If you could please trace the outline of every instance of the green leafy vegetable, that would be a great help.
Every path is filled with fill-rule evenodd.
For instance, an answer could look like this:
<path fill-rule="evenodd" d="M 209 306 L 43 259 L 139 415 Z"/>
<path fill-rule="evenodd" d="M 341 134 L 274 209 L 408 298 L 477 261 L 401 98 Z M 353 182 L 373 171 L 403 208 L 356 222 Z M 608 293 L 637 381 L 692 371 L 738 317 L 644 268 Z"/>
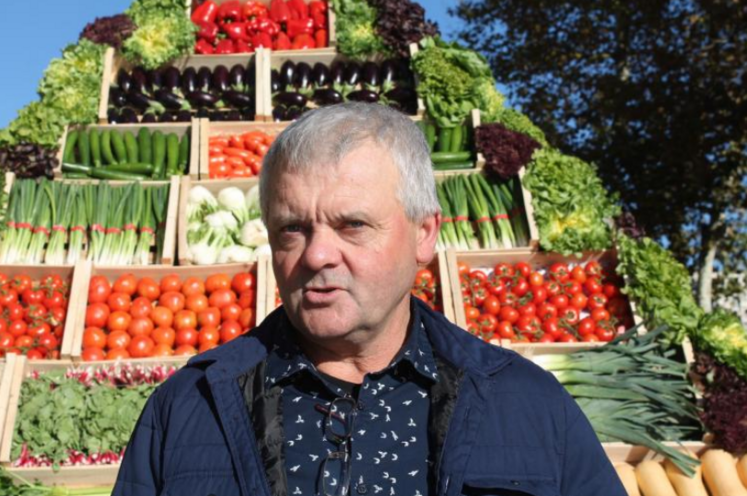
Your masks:
<path fill-rule="evenodd" d="M 509 130 L 527 135 L 544 146 L 548 145 L 546 138 L 542 130 L 537 127 L 527 116 L 514 109 L 505 107 L 494 113 L 483 113 L 481 117 L 481 123 L 488 123 L 496 122 L 501 124 Z"/>
<path fill-rule="evenodd" d="M 337 42 L 339 51 L 352 59 L 362 60 L 374 54 L 390 55 L 390 51 L 384 44 L 383 40 L 376 32 L 375 24 L 378 11 L 365 0 L 332 0 L 332 7 L 336 13 Z"/>
<path fill-rule="evenodd" d="M 747 379 L 747 331 L 736 314 L 722 309 L 717 309 L 702 318 L 693 337 L 696 346 L 710 353 L 720 362 L 732 368 L 742 377 Z"/>
<path fill-rule="evenodd" d="M 57 147 L 65 126 L 68 122 L 64 115 L 57 109 L 50 107 L 37 100 L 26 106 L 19 111 L 16 118 L 10 123 L 8 127 L 0 131 L 0 145 L 16 145 L 22 142 L 28 142 L 51 147 Z"/>
<path fill-rule="evenodd" d="M 565 155 L 554 149 L 544 148 L 535 152 L 524 179 L 524 184 L 532 194 L 536 220 L 540 233 L 540 243 L 543 249 L 568 255 L 588 250 L 602 250 L 611 247 L 611 228 L 607 220 L 618 214 L 619 210 L 604 188 L 594 166 L 574 157 Z"/>
<path fill-rule="evenodd" d="M 691 287 L 691 280 L 687 269 L 673 257 L 671 253 L 649 238 L 643 238 L 639 242 L 625 235 L 618 237 L 619 264 L 617 269 L 618 273 L 627 277 L 626 287 L 622 290 L 635 300 L 640 311 L 654 326 L 665 325 L 669 328 L 663 338 L 669 342 L 680 343 L 685 336 L 694 333 L 702 316 L 703 312 L 694 299 Z"/>
<path fill-rule="evenodd" d="M 123 43 L 123 55 L 133 63 L 141 63 L 146 69 L 154 69 L 177 57 L 191 53 L 195 40 L 195 34 L 198 28 L 191 21 L 186 12 L 186 4 L 179 0 L 136 0 L 126 12 L 139 28 Z"/>
<path fill-rule="evenodd" d="M 180 16 L 188 18 L 187 14 L 188 4 L 185 0 L 135 0 L 125 12 L 132 20 L 136 25 L 140 26 L 146 24 L 153 19 L 164 18 L 182 15 Z"/>

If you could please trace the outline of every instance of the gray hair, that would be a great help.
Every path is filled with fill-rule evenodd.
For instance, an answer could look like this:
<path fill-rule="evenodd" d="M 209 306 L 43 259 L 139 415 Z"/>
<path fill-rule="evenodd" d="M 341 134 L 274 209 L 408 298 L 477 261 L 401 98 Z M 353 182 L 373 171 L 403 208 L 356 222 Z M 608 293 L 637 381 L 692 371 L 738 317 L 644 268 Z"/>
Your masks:
<path fill-rule="evenodd" d="M 259 185 L 262 218 L 266 223 L 270 191 L 274 176 L 283 168 L 289 171 L 310 170 L 322 165 L 333 166 L 340 163 L 344 156 L 369 140 L 390 151 L 391 157 L 399 172 L 399 182 L 397 196 L 404 208 L 406 217 L 413 222 L 419 222 L 431 215 L 440 212 L 430 154 L 425 136 L 412 120 L 400 112 L 381 104 L 351 102 L 321 108 L 308 112 L 278 135 L 264 158 Z"/>

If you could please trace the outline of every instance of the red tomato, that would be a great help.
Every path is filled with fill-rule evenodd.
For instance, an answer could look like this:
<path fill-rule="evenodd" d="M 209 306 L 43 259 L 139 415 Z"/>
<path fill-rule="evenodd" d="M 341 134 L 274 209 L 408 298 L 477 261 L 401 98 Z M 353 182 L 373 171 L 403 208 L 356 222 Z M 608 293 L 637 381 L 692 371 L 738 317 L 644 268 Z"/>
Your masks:
<path fill-rule="evenodd" d="M 519 262 L 514 265 L 515 271 L 519 273 L 523 278 L 527 278 L 530 276 L 531 272 L 531 267 L 528 263 L 524 262 Z"/>
<path fill-rule="evenodd" d="M 215 274 L 208 276 L 205 282 L 205 287 L 208 293 L 212 293 L 219 290 L 229 290 L 231 287 L 231 278 L 226 274 Z"/>
<path fill-rule="evenodd" d="M 15 339 L 13 335 L 8 332 L 4 332 L 0 334 L 0 350 L 6 350 L 14 345 Z"/>
<path fill-rule="evenodd" d="M 196 329 L 192 328 L 184 328 L 176 332 L 175 343 L 178 347 L 184 345 L 188 345 L 193 347 L 197 345 L 198 341 L 198 333 Z"/>
<path fill-rule="evenodd" d="M 541 273 L 537 272 L 533 272 L 529 274 L 528 280 L 529 284 L 534 288 L 543 286 L 544 282 L 544 277 Z"/>
<path fill-rule="evenodd" d="M 234 303 L 222 308 L 221 313 L 221 318 L 222 322 L 234 320 L 232 321 L 238 321 L 242 311 L 242 308 L 238 304 Z"/>
<path fill-rule="evenodd" d="M 560 316 L 560 320 L 572 326 L 576 325 L 580 319 L 580 314 L 579 310 L 573 307 L 568 307 L 563 309 Z"/>
<path fill-rule="evenodd" d="M 34 340 L 31 336 L 25 335 L 21 335 L 16 337 L 14 345 L 15 347 L 23 349 L 24 348 L 31 348 L 34 344 Z"/>
<path fill-rule="evenodd" d="M 247 330 L 255 326 L 254 317 L 254 310 L 251 308 L 246 308 L 242 310 L 239 318 L 239 322 L 243 330 Z"/>
<path fill-rule="evenodd" d="M 472 296 L 474 303 L 478 307 L 482 305 L 489 295 L 489 294 L 485 287 L 477 287 L 472 290 Z"/>
<path fill-rule="evenodd" d="M 530 286 L 526 279 L 522 277 L 518 277 L 515 281 L 511 290 L 516 296 L 521 297 L 525 295 L 529 290 Z"/>
<path fill-rule="evenodd" d="M 152 336 L 151 336 L 156 344 L 165 345 L 172 347 L 174 346 L 176 338 L 176 333 L 174 329 L 167 327 L 159 327 L 153 330 Z"/>
<path fill-rule="evenodd" d="M 8 328 L 9 333 L 16 338 L 26 335 L 27 330 L 28 326 L 24 320 L 15 320 L 11 322 Z"/>
<path fill-rule="evenodd" d="M 558 319 L 554 317 L 551 317 L 543 322 L 542 329 L 546 335 L 550 336 L 555 340 L 559 338 L 563 333 L 563 331 L 560 326 Z"/>
<path fill-rule="evenodd" d="M 488 280 L 487 284 L 487 288 L 490 293 L 495 296 L 499 296 L 507 291 L 506 285 L 505 285 L 504 281 L 500 279 L 495 277 L 495 274 L 492 274 Z"/>
<path fill-rule="evenodd" d="M 151 356 L 156 357 L 166 357 L 174 355 L 174 351 L 172 347 L 168 345 L 162 344 L 155 344 L 155 346 L 153 347 Z"/>
<path fill-rule="evenodd" d="M 154 328 L 154 325 L 151 319 L 145 318 L 141 318 L 139 319 L 133 319 L 128 327 L 128 332 L 132 337 L 139 336 L 150 336 Z"/>
<path fill-rule="evenodd" d="M 94 327 L 87 327 L 84 332 L 83 339 L 83 348 L 99 348 L 103 349 L 106 345 L 107 337 L 102 328 Z"/>
<path fill-rule="evenodd" d="M 117 279 L 112 287 L 113 292 L 118 292 L 128 294 L 126 295 L 132 296 L 136 293 L 137 289 L 137 280 L 135 276 L 131 274 L 125 274 L 121 276 Z"/>
<path fill-rule="evenodd" d="M 502 306 L 517 306 L 519 298 L 513 293 L 504 293 L 498 298 Z"/>
<path fill-rule="evenodd" d="M 205 327 L 199 331 L 198 341 L 201 346 L 206 343 L 218 344 L 220 340 L 220 333 L 218 329 L 214 327 Z M 222 327 L 224 326 L 230 323 L 223 323 Z M 238 326 L 238 323 L 235 324 Z"/>
<path fill-rule="evenodd" d="M 218 327 L 221 322 L 221 313 L 219 309 L 214 307 L 210 307 L 203 311 L 198 314 L 198 322 L 201 327 Z"/>
<path fill-rule="evenodd" d="M 618 318 L 624 317 L 628 312 L 628 305 L 627 301 L 624 297 L 620 296 L 616 296 L 609 299 L 606 306 L 607 310 L 613 315 Z"/>
<path fill-rule="evenodd" d="M 589 261 L 585 266 L 585 271 L 588 277 L 595 277 L 597 278 L 602 276 L 602 268 L 599 262 L 595 261 Z"/>
<path fill-rule="evenodd" d="M 588 278 L 584 285 L 584 290 L 588 296 L 594 295 L 595 294 L 602 293 L 603 287 L 597 278 Z"/>
<path fill-rule="evenodd" d="M 496 296 L 492 295 L 487 297 L 483 303 L 482 308 L 484 312 L 496 316 L 500 311 L 501 305 L 499 300 Z"/>
<path fill-rule="evenodd" d="M 174 291 L 167 291 L 162 293 L 159 299 L 159 305 L 163 306 L 175 313 L 185 308 L 185 299 L 184 295 L 178 292 Z"/>
<path fill-rule="evenodd" d="M 230 341 L 242 334 L 243 329 L 239 322 L 232 320 L 222 322 L 221 326 L 219 336 L 220 334 L 220 343 L 225 343 Z"/>
<path fill-rule="evenodd" d="M 582 337 L 582 341 L 585 342 L 599 342 L 600 340 L 597 336 L 597 335 L 592 333 L 592 334 L 583 335 Z"/>
<path fill-rule="evenodd" d="M 536 305 L 532 303 L 528 303 L 518 307 L 518 311 L 521 317 L 522 316 L 527 316 L 532 317 L 536 315 Z"/>
<path fill-rule="evenodd" d="M 101 348 L 84 348 L 81 355 L 83 361 L 89 362 L 94 361 L 99 361 L 103 360 L 107 357 L 104 352 Z"/>
<path fill-rule="evenodd" d="M 178 331 L 184 328 L 197 328 L 197 315 L 194 311 L 190 310 L 182 310 L 177 312 L 174 316 L 174 329 Z"/>
<path fill-rule="evenodd" d="M 516 328 L 523 334 L 527 334 L 533 336 L 537 334 L 541 331 L 541 324 L 540 320 L 536 317 L 530 317 L 527 316 L 519 318 L 516 324 Z"/>
<path fill-rule="evenodd" d="M 181 291 L 183 285 L 179 276 L 175 274 L 171 274 L 166 276 L 161 279 L 160 287 L 161 293 L 173 292 L 177 292 Z"/>
<path fill-rule="evenodd" d="M 516 323 L 519 319 L 520 315 L 518 311 L 512 307 L 508 306 L 504 306 L 500 308 L 499 317 L 501 321 L 506 321 L 512 324 Z"/>
<path fill-rule="evenodd" d="M 51 332 L 51 327 L 46 322 L 42 322 L 35 325 L 31 325 L 27 330 L 27 334 L 33 338 L 38 339 L 43 335 Z"/>
<path fill-rule="evenodd" d="M 151 314 L 151 318 L 153 321 L 155 326 L 162 327 L 172 327 L 174 316 L 173 312 L 170 309 L 163 306 L 156 306 L 153 310 Z"/>
<path fill-rule="evenodd" d="M 155 344 L 151 338 L 147 336 L 137 336 L 132 339 L 127 349 L 131 357 L 136 358 L 143 358 L 152 356 L 153 349 Z"/>
<path fill-rule="evenodd" d="M 205 342 L 204 344 L 200 344 L 199 349 L 198 348 L 199 353 L 203 353 L 217 347 L 218 345 L 217 343 L 209 342 Z"/>
<path fill-rule="evenodd" d="M 570 300 L 570 306 L 579 310 L 582 310 L 586 308 L 588 302 L 588 298 L 582 293 L 574 294 Z"/>
<path fill-rule="evenodd" d="M 555 342 L 555 338 L 552 336 L 548 334 L 544 334 L 535 342 L 544 343 L 551 343 Z"/>
<path fill-rule="evenodd" d="M 532 302 L 538 305 L 543 303 L 547 300 L 548 296 L 548 292 L 546 288 L 542 286 L 537 286 L 532 288 L 531 292 L 533 296 Z"/>
<path fill-rule="evenodd" d="M 185 344 L 177 347 L 174 351 L 174 356 L 189 356 L 197 354 L 197 350 L 194 346 Z"/>
<path fill-rule="evenodd" d="M 610 320 L 610 313 L 606 309 L 602 308 L 595 308 L 591 313 L 591 317 L 595 322 L 604 321 Z"/>
<path fill-rule="evenodd" d="M 65 296 L 62 292 L 58 291 L 48 291 L 45 296 L 43 301 L 44 306 L 48 309 L 61 308 L 66 307 L 67 303 Z"/>
<path fill-rule="evenodd" d="M 494 315 L 488 314 L 482 314 L 479 318 L 478 323 L 480 327 L 481 332 L 489 337 L 496 331 L 498 323 L 498 319 Z"/>
<path fill-rule="evenodd" d="M 124 293 L 112 292 L 107 300 L 107 304 L 111 311 L 120 311 L 129 312 L 132 303 L 130 295 Z"/>
<path fill-rule="evenodd" d="M 89 285 L 88 300 L 89 303 L 104 303 L 112 291 L 111 285 L 106 277 L 102 276 L 93 276 L 90 281 Z"/>
<path fill-rule="evenodd" d="M 19 320 L 23 320 L 26 315 L 26 311 L 22 305 L 18 303 L 12 303 L 6 307 L 8 320 L 12 321 Z"/>
<path fill-rule="evenodd" d="M 559 342 L 568 343 L 574 343 L 578 342 L 578 339 L 573 335 L 568 333 L 564 333 L 558 340 Z"/>
<path fill-rule="evenodd" d="M 466 275 L 470 272 L 470 268 L 468 264 L 464 262 L 458 261 L 457 260 L 458 275 L 461 276 Z"/>
<path fill-rule="evenodd" d="M 238 303 L 241 308 L 244 309 L 254 308 L 255 302 L 255 290 L 248 290 L 250 291 L 245 291 L 239 294 Z"/>
<path fill-rule="evenodd" d="M 470 305 L 466 306 L 465 307 L 465 315 L 467 320 L 475 320 L 479 317 L 480 313 L 479 309 L 476 308 Z"/>
<path fill-rule="evenodd" d="M 182 286 L 181 292 L 187 297 L 194 295 L 205 295 L 205 286 L 202 280 L 196 277 L 187 277 Z"/>
<path fill-rule="evenodd" d="M 583 284 L 587 280 L 587 276 L 585 270 L 580 266 L 575 266 L 571 271 L 571 279 L 581 284 Z"/>
<path fill-rule="evenodd" d="M 590 335 L 595 333 L 596 329 L 596 323 L 594 319 L 590 317 L 586 317 L 579 322 L 578 328 L 578 332 L 581 336 L 585 336 Z"/>
<path fill-rule="evenodd" d="M 47 311 L 45 307 L 41 304 L 29 307 L 25 312 L 24 319 L 28 323 L 34 323 L 38 321 L 46 319 L 47 315 Z"/>
<path fill-rule="evenodd" d="M 214 291 L 210 294 L 209 303 L 211 307 L 215 307 L 221 309 L 226 306 L 230 305 L 236 302 L 236 294 L 229 289 L 219 289 Z"/>
<path fill-rule="evenodd" d="M 255 278 L 253 274 L 249 273 L 239 273 L 234 276 L 231 283 L 231 288 L 236 294 L 240 294 L 245 291 L 255 290 Z M 426 283 L 426 284 L 434 280 L 434 276 L 431 270 L 426 269 L 422 269 L 417 272 L 415 280 L 415 285 L 421 285 L 417 282 Z"/>
<path fill-rule="evenodd" d="M 558 313 L 558 308 L 554 305 L 550 303 L 543 303 L 538 307 L 537 311 L 537 315 L 540 319 L 545 320 L 550 318 L 557 317 Z"/>
<path fill-rule="evenodd" d="M 477 269 L 473 270 L 469 273 L 469 277 L 471 286 L 476 287 L 483 286 L 487 281 L 488 276 L 484 271 Z"/>
<path fill-rule="evenodd" d="M 607 283 L 603 285 L 603 292 L 606 297 L 610 299 L 615 297 L 619 295 L 621 293 L 620 292 L 619 288 L 615 285 L 610 283 Z"/>
<path fill-rule="evenodd" d="M 130 353 L 124 348 L 114 348 L 116 349 L 111 349 L 107 352 L 106 357 L 107 360 L 122 360 L 130 358 Z"/>
<path fill-rule="evenodd" d="M 499 278 L 504 279 L 512 279 L 515 273 L 515 269 L 509 264 L 505 263 L 498 263 L 494 268 L 494 272 Z"/>
<path fill-rule="evenodd" d="M 159 284 L 152 278 L 148 277 L 143 277 L 137 284 L 137 294 L 152 301 L 156 300 L 160 297 L 161 291 Z"/>
<path fill-rule="evenodd" d="M 596 335 L 600 341 L 607 342 L 612 341 L 615 336 L 615 332 L 610 322 L 608 321 L 598 321 L 597 324 Z"/>
<path fill-rule="evenodd" d="M 32 279 L 27 275 L 18 275 L 13 278 L 11 284 L 11 288 L 16 290 L 19 294 L 32 287 L 33 283 Z"/>
<path fill-rule="evenodd" d="M 122 311 L 115 311 L 110 314 L 107 320 L 106 326 L 109 331 L 114 331 L 119 330 L 123 331 L 127 330 L 132 320 L 131 316 L 127 313 Z"/>
<path fill-rule="evenodd" d="M 141 302 L 145 298 L 139 298 L 130 306 L 130 315 L 134 318 L 149 318 L 154 308 L 149 304 Z"/>
<path fill-rule="evenodd" d="M 549 270 L 551 278 L 558 282 L 563 283 L 567 282 L 570 277 L 570 273 L 569 269 L 567 265 L 563 263 L 558 262 L 551 265 Z"/>
<path fill-rule="evenodd" d="M 597 293 L 590 296 L 587 307 L 591 310 L 600 309 L 605 307 L 607 303 L 607 297 L 600 293 Z"/>
<path fill-rule="evenodd" d="M 517 337 L 514 331 L 511 323 L 507 321 L 500 321 L 497 327 L 497 331 L 498 336 L 502 339 L 511 339 Z"/>
<path fill-rule="evenodd" d="M 3 289 L 0 293 L 0 306 L 7 307 L 18 302 L 18 292 L 13 289 Z"/>
<path fill-rule="evenodd" d="M 551 297 L 562 293 L 562 288 L 558 282 L 556 281 L 550 281 L 546 282 L 545 287 L 549 296 Z"/>
<path fill-rule="evenodd" d="M 557 309 L 561 311 L 568 307 L 570 302 L 568 297 L 563 294 L 559 294 L 550 298 L 550 303 L 556 307 Z"/>
<path fill-rule="evenodd" d="M 204 310 L 209 307 L 208 297 L 203 294 L 192 294 L 186 298 L 186 308 L 196 313 L 198 313 Z"/>
<path fill-rule="evenodd" d="M 583 285 L 576 281 L 572 280 L 565 284 L 565 292 L 570 296 L 577 294 L 583 294 Z"/>
<path fill-rule="evenodd" d="M 48 332 L 48 333 L 43 334 L 38 338 L 38 342 L 39 346 L 51 351 L 55 349 L 59 346 L 59 342 L 57 338 L 52 333 Z"/>
<path fill-rule="evenodd" d="M 33 305 L 37 305 L 43 303 L 44 297 L 44 292 L 40 290 L 35 290 L 31 288 L 28 288 L 21 293 L 21 301 L 27 306 Z"/>

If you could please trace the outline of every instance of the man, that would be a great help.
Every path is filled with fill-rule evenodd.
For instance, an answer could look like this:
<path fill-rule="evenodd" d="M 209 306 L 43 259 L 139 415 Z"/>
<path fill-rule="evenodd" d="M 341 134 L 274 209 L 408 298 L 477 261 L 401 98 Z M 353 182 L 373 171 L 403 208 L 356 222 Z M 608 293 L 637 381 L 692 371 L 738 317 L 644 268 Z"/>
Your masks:
<path fill-rule="evenodd" d="M 527 495 L 546 496 L 626 495 L 586 418 L 563 388 L 547 373 L 512 352 L 486 344 L 453 325 L 408 294 L 417 269 L 432 260 L 441 220 L 428 148 L 421 132 L 406 116 L 380 105 L 345 104 L 312 111 L 287 128 L 276 140 L 265 159 L 260 184 L 262 215 L 268 229 L 274 270 L 284 304 L 251 333 L 194 358 L 151 396 L 127 449 L 114 496 L 178 495 L 311 496 L 377 495 L 382 496 Z"/>

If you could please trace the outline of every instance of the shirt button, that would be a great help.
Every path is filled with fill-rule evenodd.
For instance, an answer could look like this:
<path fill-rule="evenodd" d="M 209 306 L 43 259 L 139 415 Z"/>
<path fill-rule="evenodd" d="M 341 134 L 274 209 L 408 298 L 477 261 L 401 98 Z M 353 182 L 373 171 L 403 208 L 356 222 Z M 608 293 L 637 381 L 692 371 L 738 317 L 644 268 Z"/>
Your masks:
<path fill-rule="evenodd" d="M 363 411 L 365 409 L 365 405 L 363 401 L 358 401 L 357 404 L 357 409 L 361 411 Z"/>
<path fill-rule="evenodd" d="M 515 486 L 520 486 L 520 482 L 515 480 L 510 482 Z"/>
<path fill-rule="evenodd" d="M 361 495 L 363 495 L 367 494 L 368 490 L 366 484 L 358 484 L 356 488 L 356 492 Z"/>

